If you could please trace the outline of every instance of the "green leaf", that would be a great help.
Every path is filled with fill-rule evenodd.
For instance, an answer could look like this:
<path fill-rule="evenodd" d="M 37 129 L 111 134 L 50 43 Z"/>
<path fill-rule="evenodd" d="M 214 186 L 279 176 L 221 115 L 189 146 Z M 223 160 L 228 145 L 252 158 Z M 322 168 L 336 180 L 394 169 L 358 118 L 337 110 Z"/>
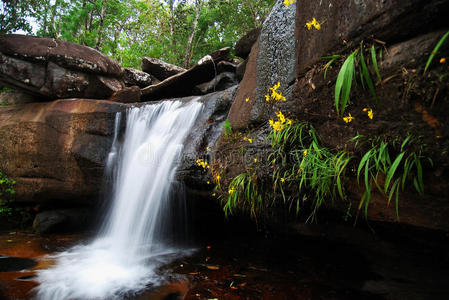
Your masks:
<path fill-rule="evenodd" d="M 389 186 L 390 182 L 393 177 L 395 172 L 401 161 L 405 153 L 405 151 L 397 156 L 395 160 L 389 169 L 387 175 L 385 182 L 384 188 L 384 192 L 387 193 L 388 191 Z"/>
<path fill-rule="evenodd" d="M 349 97 L 353 79 L 354 71 L 354 66 L 355 56 L 359 50 L 356 50 L 346 59 L 338 74 L 335 89 L 335 104 L 338 115 L 342 116 L 349 100 Z"/>
<path fill-rule="evenodd" d="M 370 74 L 364 59 L 363 50 L 362 46 L 361 45 L 360 58 L 362 70 L 362 74 L 365 81 L 367 85 L 369 90 L 376 102 L 377 104 L 378 102 L 378 100 L 377 95 L 375 91 L 373 82 Z"/>
<path fill-rule="evenodd" d="M 438 42 L 437 44 L 431 53 L 429 57 L 425 66 L 424 73 L 426 72 L 435 56 L 438 52 L 440 48 L 449 35 L 449 31 L 447 32 L 446 32 Z"/>
<path fill-rule="evenodd" d="M 376 74 L 379 81 L 382 81 L 382 79 L 379 71 L 378 64 L 376 56 L 376 53 L 374 45 L 372 45 L 371 50 L 371 57 L 373 64 L 374 69 Z"/>

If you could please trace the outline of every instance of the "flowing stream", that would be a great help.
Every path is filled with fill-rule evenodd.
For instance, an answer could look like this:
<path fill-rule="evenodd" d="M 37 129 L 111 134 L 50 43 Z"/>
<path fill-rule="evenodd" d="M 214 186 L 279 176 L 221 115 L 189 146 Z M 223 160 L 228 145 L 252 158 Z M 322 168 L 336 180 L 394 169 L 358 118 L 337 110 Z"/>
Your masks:
<path fill-rule="evenodd" d="M 37 289 L 37 299 L 53 300 L 68 299 L 122 299 L 127 296 L 139 292 L 150 284 L 157 284 L 159 276 L 155 272 L 157 268 L 183 252 L 166 242 L 166 228 L 170 196 L 176 170 L 182 155 L 183 144 L 202 108 L 202 104 L 194 100 L 187 104 L 177 101 L 166 101 L 159 104 L 128 109 L 126 117 L 126 131 L 122 141 L 118 138 L 121 116 L 116 117 L 116 131 L 113 144 L 107 160 L 106 172 L 113 182 L 110 193 L 112 198 L 110 210 L 96 239 L 88 245 L 79 245 L 65 252 L 55 255 L 56 264 L 48 269 L 39 271 L 37 280 L 40 284 Z"/>

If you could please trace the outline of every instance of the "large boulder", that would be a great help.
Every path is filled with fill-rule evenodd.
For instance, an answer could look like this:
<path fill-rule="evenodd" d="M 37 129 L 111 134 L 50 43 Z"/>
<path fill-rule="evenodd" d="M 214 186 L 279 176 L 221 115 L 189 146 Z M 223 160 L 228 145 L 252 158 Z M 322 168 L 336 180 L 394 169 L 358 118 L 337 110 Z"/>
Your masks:
<path fill-rule="evenodd" d="M 33 103 L 0 107 L 0 135 L 3 141 L 0 145 L 0 170 L 17 181 L 16 188 L 18 201 L 39 203 L 44 207 L 73 207 L 96 203 L 103 183 L 103 176 L 106 159 L 113 141 L 117 112 L 123 112 L 131 106 L 110 101 L 81 99 L 70 99 L 38 103 Z M 197 181 L 193 178 L 206 178 L 207 174 L 196 163 L 197 158 L 212 153 L 205 150 L 207 146 L 212 148 L 218 138 L 236 90 L 236 87 L 201 97 L 191 97 L 171 100 L 189 101 L 196 100 L 205 104 L 185 145 L 182 164 L 179 170 L 179 179 L 186 182 L 191 186 L 205 185 L 205 180 Z M 52 223 L 65 222 L 67 214 L 53 213 L 42 216 L 36 227 L 48 228 Z M 138 105 L 153 105 L 147 103 Z"/>
<path fill-rule="evenodd" d="M 183 72 L 187 70 L 172 64 L 167 63 L 159 59 L 155 58 L 146 57 L 142 57 L 142 61 L 141 65 L 142 71 L 152 75 L 160 81 L 162 81 L 170 77 Z"/>
<path fill-rule="evenodd" d="M 0 107 L 0 135 L 2 139 L 0 146 L 0 169 L 17 181 L 16 188 L 19 201 L 50 202 L 91 202 L 98 193 L 102 180 L 105 158 L 109 151 L 113 138 L 115 117 L 116 113 L 127 109 L 124 105 L 108 101 L 77 99 L 51 101 L 50 102 L 34 103 Z"/>
<path fill-rule="evenodd" d="M 70 98 L 74 97 L 85 98 L 105 99 L 124 87 L 122 79 L 123 71 L 120 65 L 108 57 L 91 48 L 73 43 L 47 38 L 19 35 L 5 35 L 1 37 L 0 50 L 0 83 L 18 90 L 22 90 L 38 96 L 42 99 Z"/>

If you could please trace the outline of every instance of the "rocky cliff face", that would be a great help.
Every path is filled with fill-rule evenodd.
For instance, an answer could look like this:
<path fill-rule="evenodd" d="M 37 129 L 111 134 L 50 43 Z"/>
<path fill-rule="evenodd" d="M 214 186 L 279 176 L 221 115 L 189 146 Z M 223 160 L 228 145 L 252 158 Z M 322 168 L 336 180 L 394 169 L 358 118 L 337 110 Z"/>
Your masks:
<path fill-rule="evenodd" d="M 449 121 L 446 112 L 448 108 L 448 94 L 443 92 L 449 88 L 447 80 L 440 80 L 448 75 L 447 65 L 438 63 L 439 58 L 449 56 L 447 43 L 441 49 L 430 70 L 424 74 L 424 66 L 433 48 L 448 29 L 444 16 L 449 10 L 449 1 L 416 1 L 404 3 L 399 1 L 351 1 L 347 2 L 323 1 L 302 1 L 288 7 L 278 2 L 263 25 L 259 39 L 253 47 L 248 60 L 246 71 L 228 116 L 233 128 L 239 129 L 240 140 L 236 141 L 222 137 L 218 143 L 215 157 L 217 169 L 228 181 L 247 168 L 253 168 L 252 160 L 256 157 L 267 160 L 266 153 L 271 148 L 266 137 L 270 130 L 268 119 L 276 119 L 275 112 L 281 110 L 287 117 L 299 122 L 309 122 L 316 128 L 325 146 L 333 151 L 344 150 L 355 156 L 364 155 L 348 140 L 358 134 L 390 140 L 402 140 L 408 135 L 424 138 L 421 143 L 426 145 L 425 155 L 433 160 L 434 164 L 424 166 L 426 195 L 420 198 L 412 187 L 403 193 L 399 202 L 400 222 L 419 226 L 449 230 L 449 198 L 442 191 L 447 188 L 447 179 L 449 168 L 447 157 L 449 144 L 447 128 Z M 370 47 L 374 44 L 377 52 L 383 54 L 378 59 L 382 80 L 374 80 L 378 103 L 374 101 L 371 94 L 360 86 L 353 88 L 346 112 L 356 118 L 350 123 L 345 123 L 342 116 L 338 116 L 334 102 L 335 84 L 339 70 L 345 58 L 353 51 L 359 48 L 362 41 Z M 368 219 L 397 222 L 394 205 L 388 207 L 384 196 L 374 194 L 368 212 Z M 356 181 L 357 164 L 348 173 L 348 190 L 356 208 L 363 191 Z M 264 96 L 277 81 L 287 101 L 273 105 L 266 102 Z M 253 154 L 249 158 L 229 161 L 225 154 L 237 151 L 242 147 Z M 325 65 L 328 61 L 320 57 L 341 54 L 341 59 L 328 69 L 324 78 Z M 257 174 L 259 179 L 271 180 L 270 163 Z M 319 30 L 313 27 L 309 30 L 306 24 L 314 18 L 320 23 Z M 369 120 L 362 108 L 374 109 L 374 118 Z M 241 140 L 242 137 L 252 137 L 255 141 L 251 144 Z M 340 209 L 346 210 L 347 206 L 343 204 Z M 370 76 L 376 77 L 374 70 Z"/>

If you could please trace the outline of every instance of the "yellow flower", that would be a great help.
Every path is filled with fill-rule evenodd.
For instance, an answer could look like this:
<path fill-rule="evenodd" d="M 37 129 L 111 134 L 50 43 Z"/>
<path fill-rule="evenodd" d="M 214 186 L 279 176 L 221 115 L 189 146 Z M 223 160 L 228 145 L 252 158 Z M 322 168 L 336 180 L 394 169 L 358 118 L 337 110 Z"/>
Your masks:
<path fill-rule="evenodd" d="M 216 195 L 216 193 L 213 193 L 212 196 L 215 197 Z"/>
<path fill-rule="evenodd" d="M 220 176 L 218 173 L 216 176 L 216 181 L 219 182 L 220 180 Z"/>
<path fill-rule="evenodd" d="M 248 141 L 248 142 L 252 144 L 253 140 L 254 139 L 249 138 Z"/>
<path fill-rule="evenodd" d="M 286 120 L 284 115 L 283 115 L 281 111 L 280 110 L 277 114 L 276 112 L 276 116 L 280 119 L 279 120 L 281 123 L 285 123 Z"/>
<path fill-rule="evenodd" d="M 270 126 L 273 127 L 274 123 L 274 121 L 275 120 L 271 119 L 269 121 Z"/>
<path fill-rule="evenodd" d="M 258 159 L 256 158 L 258 157 L 254 158 L 254 163 L 257 163 Z"/>
<path fill-rule="evenodd" d="M 368 108 L 363 108 L 363 112 L 367 112 L 368 110 Z"/>
<path fill-rule="evenodd" d="M 231 196 L 234 192 L 235 191 L 233 187 L 229 189 L 228 192 Z"/>
<path fill-rule="evenodd" d="M 270 97 L 267 93 L 265 96 L 265 99 L 268 103 L 270 101 Z"/>
<path fill-rule="evenodd" d="M 288 125 L 292 125 L 293 123 L 294 122 L 290 119 L 287 119 L 287 123 Z"/>
<path fill-rule="evenodd" d="M 368 112 L 368 117 L 371 119 L 373 119 L 373 113 L 372 109 L 369 109 Z"/>
<path fill-rule="evenodd" d="M 288 7 L 290 3 L 290 1 L 288 0 L 284 0 L 283 2 L 286 7 Z"/>
<path fill-rule="evenodd" d="M 343 119 L 345 123 L 350 123 L 354 118 L 354 116 L 353 118 L 349 112 L 348 116 L 343 118 Z"/>
<path fill-rule="evenodd" d="M 251 100 L 248 98 L 246 98 L 245 101 L 248 102 Z"/>
<path fill-rule="evenodd" d="M 210 181 L 207 181 L 208 186 L 210 183 Z"/>
<path fill-rule="evenodd" d="M 243 137 L 243 140 L 246 141 L 249 139 L 247 137 Z"/>
<path fill-rule="evenodd" d="M 306 156 L 308 152 L 308 151 L 309 150 L 305 149 L 303 154 L 305 155 L 303 156 Z"/>
<path fill-rule="evenodd" d="M 206 151 L 210 151 L 210 147 L 206 147 Z"/>
<path fill-rule="evenodd" d="M 441 65 L 442 64 L 446 62 L 446 58 L 441 58 L 440 61 Z"/>
<path fill-rule="evenodd" d="M 281 182 L 284 183 L 285 182 L 285 178 L 281 178 Z"/>
<path fill-rule="evenodd" d="M 320 30 L 321 29 L 321 25 L 315 18 L 314 16 L 312 20 L 313 21 L 307 22 L 306 21 L 306 26 L 308 30 L 311 30 L 312 29 L 312 25 L 316 30 Z"/>

